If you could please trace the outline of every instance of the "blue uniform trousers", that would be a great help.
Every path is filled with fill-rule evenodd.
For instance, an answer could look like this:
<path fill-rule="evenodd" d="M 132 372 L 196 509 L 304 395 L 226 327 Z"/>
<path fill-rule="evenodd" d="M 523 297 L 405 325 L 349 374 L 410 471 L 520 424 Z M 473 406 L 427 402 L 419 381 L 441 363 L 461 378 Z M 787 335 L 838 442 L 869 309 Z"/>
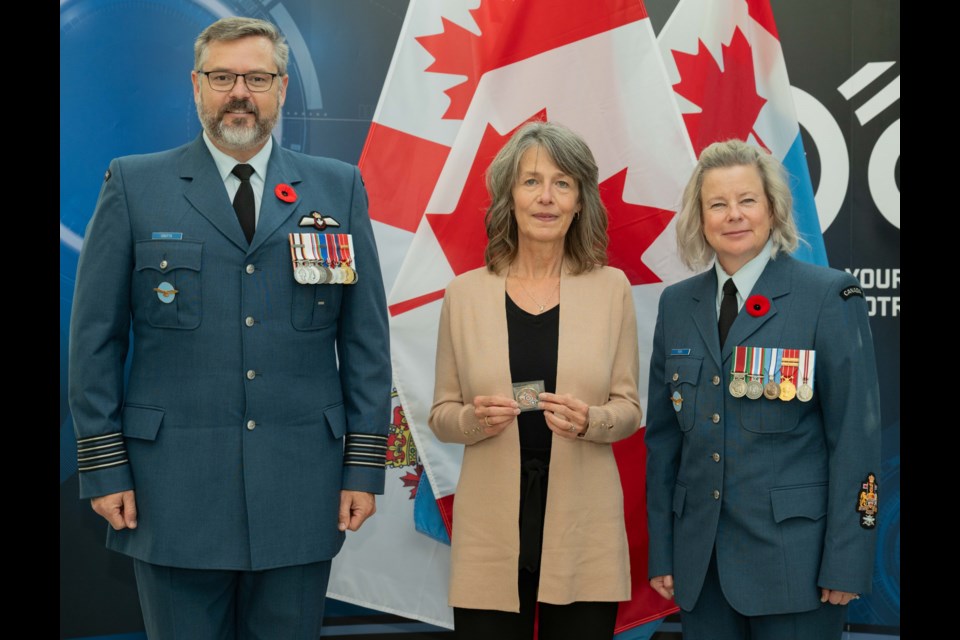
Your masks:
<path fill-rule="evenodd" d="M 746 616 L 735 610 L 729 603 L 723 593 L 717 569 L 716 554 L 714 550 L 708 569 L 703 587 L 695 606 L 691 611 L 681 610 L 682 631 L 684 640 L 840 640 L 846 607 L 826 603 L 811 611 L 776 615 Z"/>
<path fill-rule="evenodd" d="M 284 640 L 318 640 L 322 624 L 326 590 L 332 561 L 328 561 L 257 571 L 209 570 L 184 569 L 153 564 L 134 559 L 134 566 L 147 636 L 152 640 Z"/>

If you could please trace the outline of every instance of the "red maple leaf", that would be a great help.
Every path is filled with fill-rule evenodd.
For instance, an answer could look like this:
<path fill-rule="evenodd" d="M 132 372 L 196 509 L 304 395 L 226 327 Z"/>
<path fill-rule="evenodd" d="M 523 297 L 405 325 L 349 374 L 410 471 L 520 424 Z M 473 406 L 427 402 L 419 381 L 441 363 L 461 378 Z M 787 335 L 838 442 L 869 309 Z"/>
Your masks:
<path fill-rule="evenodd" d="M 423 465 L 417 465 L 413 472 L 409 472 L 403 475 L 400 479 L 404 487 L 410 488 L 410 494 L 409 499 L 415 499 L 422 474 L 424 469 Z"/>
<path fill-rule="evenodd" d="M 662 232 L 674 215 L 674 211 L 627 203 L 623 199 L 623 195 L 627 172 L 626 167 L 599 184 L 601 197 L 608 210 L 609 218 L 608 233 L 609 237 L 608 254 L 611 265 L 624 271 L 632 285 L 655 283 L 662 281 L 642 261 L 641 256 L 650 245 Z"/>
<path fill-rule="evenodd" d="M 492 160 L 517 129 L 527 122 L 535 120 L 546 120 L 545 108 L 532 116 L 504 135 L 500 135 L 491 125 L 487 124 L 455 209 L 449 214 L 427 213 L 426 217 L 454 273 L 458 275 L 484 264 L 483 256 L 487 241 L 484 219 L 485 211 L 489 204 L 484 175 Z"/>
<path fill-rule="evenodd" d="M 694 55 L 676 51 L 672 51 L 682 80 L 673 86 L 676 93 L 702 108 L 700 113 L 683 114 L 690 139 L 698 157 L 701 150 L 713 142 L 733 138 L 746 140 L 751 133 L 762 147 L 766 147 L 753 128 L 758 116 L 766 101 L 757 94 L 751 46 L 742 32 L 737 27 L 729 45 L 722 45 L 723 71 L 702 41 L 698 41 L 698 53 Z"/>
<path fill-rule="evenodd" d="M 480 79 L 484 73 L 582 39 L 646 18 L 644 4 L 635 0 L 599 0 L 570 3 L 561 7 L 553 2 L 521 2 L 517 0 L 483 0 L 479 7 L 469 11 L 481 32 L 477 35 L 444 18 L 442 33 L 417 37 L 417 41 L 434 57 L 434 61 L 426 70 L 430 72 L 466 76 L 465 80 L 445 91 L 451 101 L 443 117 L 447 119 L 463 119 Z"/>

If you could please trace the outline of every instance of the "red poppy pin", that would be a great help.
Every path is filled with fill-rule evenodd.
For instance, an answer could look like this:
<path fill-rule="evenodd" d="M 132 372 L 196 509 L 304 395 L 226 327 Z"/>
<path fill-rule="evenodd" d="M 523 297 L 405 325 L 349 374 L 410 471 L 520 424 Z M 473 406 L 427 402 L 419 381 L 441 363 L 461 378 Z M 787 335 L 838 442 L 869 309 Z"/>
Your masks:
<path fill-rule="evenodd" d="M 277 198 L 287 203 L 294 203 L 297 199 L 297 195 L 294 189 L 289 185 L 282 183 L 276 186 L 274 191 Z"/>
<path fill-rule="evenodd" d="M 747 312 L 754 317 L 759 317 L 764 315 L 770 310 L 770 303 L 769 299 L 762 295 L 752 295 L 746 300 L 745 305 Z"/>

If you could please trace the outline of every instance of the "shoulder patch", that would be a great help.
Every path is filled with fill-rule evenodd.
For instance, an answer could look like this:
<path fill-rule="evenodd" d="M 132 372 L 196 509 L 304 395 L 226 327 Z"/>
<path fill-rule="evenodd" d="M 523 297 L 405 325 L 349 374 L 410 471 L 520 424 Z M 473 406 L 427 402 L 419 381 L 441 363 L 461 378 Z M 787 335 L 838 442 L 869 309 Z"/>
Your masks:
<path fill-rule="evenodd" d="M 840 295 L 842 299 L 846 301 L 853 297 L 859 297 L 864 298 L 864 294 L 862 288 L 858 286 L 848 286 L 841 290 Z"/>

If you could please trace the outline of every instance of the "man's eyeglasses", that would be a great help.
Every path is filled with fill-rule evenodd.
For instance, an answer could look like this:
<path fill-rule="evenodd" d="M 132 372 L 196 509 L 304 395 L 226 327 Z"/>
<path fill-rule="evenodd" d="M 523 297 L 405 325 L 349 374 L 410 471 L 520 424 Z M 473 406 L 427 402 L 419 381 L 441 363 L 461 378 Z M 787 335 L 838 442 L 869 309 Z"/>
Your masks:
<path fill-rule="evenodd" d="M 210 88 L 215 91 L 222 92 L 226 92 L 232 90 L 238 78 L 243 78 L 247 89 L 252 92 L 265 92 L 271 89 L 275 78 L 281 75 L 277 73 L 255 72 L 240 74 L 223 71 L 213 71 L 209 72 L 201 71 L 197 72 L 207 77 Z"/>

